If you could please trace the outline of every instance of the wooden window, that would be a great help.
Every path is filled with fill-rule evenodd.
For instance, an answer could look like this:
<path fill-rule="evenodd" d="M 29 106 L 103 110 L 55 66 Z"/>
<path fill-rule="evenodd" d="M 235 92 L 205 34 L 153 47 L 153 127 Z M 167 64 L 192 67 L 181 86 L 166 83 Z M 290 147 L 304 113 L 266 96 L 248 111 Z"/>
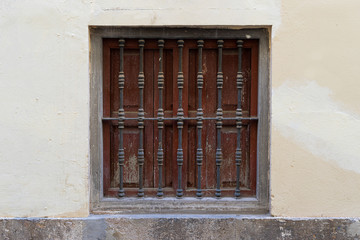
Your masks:
<path fill-rule="evenodd" d="M 269 155 L 270 95 L 270 32 L 267 28 L 249 29 L 144 27 L 103 27 L 95 26 L 90 28 L 90 170 L 90 192 L 91 212 L 95 214 L 114 213 L 210 213 L 263 214 L 269 212 L 269 173 L 270 159 Z M 243 76 L 241 104 L 237 100 L 239 68 Z M 164 87 L 161 95 L 158 84 L 160 65 L 164 69 Z M 164 155 L 162 171 L 159 171 L 159 151 L 162 142 Z M 163 103 L 164 117 L 164 127 L 161 134 L 159 130 L 162 121 L 159 103 Z M 139 165 L 142 161 L 141 138 L 144 149 L 144 163 L 141 172 Z M 140 91 L 144 82 L 143 101 L 140 100 Z M 239 123 L 242 124 L 239 141 L 237 135 Z M 139 74 L 141 66 L 140 61 L 141 56 L 144 75 Z M 159 40 L 165 40 L 165 45 L 160 49 Z M 200 79 L 204 79 L 200 98 Z M 120 62 L 122 62 L 124 74 L 120 73 Z M 239 45 L 241 39 L 242 51 L 239 55 Z M 200 121 L 203 128 L 199 134 Z M 121 98 L 123 107 L 119 109 Z M 238 113 L 240 104 L 242 114 Z M 203 150 L 202 159 L 199 148 Z M 140 111 L 142 102 L 144 111 Z M 202 111 L 199 109 L 201 99 Z M 180 72 L 180 58 L 182 74 Z M 144 129 L 140 128 L 144 122 Z M 163 101 L 158 100 L 163 96 Z"/>
<path fill-rule="evenodd" d="M 159 139 L 157 119 L 159 100 L 158 78 L 159 66 L 159 54 L 158 39 L 145 39 L 143 60 L 145 84 L 144 97 L 145 124 L 144 129 L 144 162 L 143 173 L 139 174 L 138 153 L 140 132 L 137 119 L 140 102 L 138 82 L 140 56 L 138 39 L 125 38 L 125 44 L 123 58 L 125 80 L 123 102 L 126 120 L 123 132 L 123 141 L 125 156 L 123 171 L 123 185 L 126 197 L 137 196 L 139 185 L 139 175 L 142 175 L 142 179 L 145 196 L 156 196 L 159 184 L 159 168 L 157 158 Z M 243 118 L 240 137 L 241 155 L 240 178 L 241 197 L 256 197 L 257 176 L 258 86 L 259 39 L 243 39 L 241 69 L 243 76 L 241 104 Z M 119 38 L 104 38 L 103 43 L 103 189 L 104 197 L 118 197 L 120 172 L 118 161 L 119 140 L 118 113 L 120 100 L 118 79 L 120 68 Z M 238 92 L 237 88 L 238 52 L 237 39 L 225 39 L 222 49 L 222 64 L 223 80 L 221 104 L 224 118 L 221 129 L 221 141 L 222 159 L 220 167 L 220 177 L 221 197 L 233 197 L 235 192 L 237 171 L 235 157 L 237 142 L 236 113 Z M 164 197 L 176 196 L 178 185 L 178 165 L 177 158 L 178 138 L 177 115 L 179 100 L 179 93 L 177 84 L 179 67 L 179 47 L 176 39 L 165 39 L 162 61 L 164 76 L 163 106 L 165 119 L 162 137 L 164 156 L 161 185 Z M 217 183 L 216 166 L 216 150 L 217 146 L 216 121 L 218 92 L 217 88 L 218 58 L 218 45 L 216 39 L 203 39 L 202 58 L 203 87 L 202 94 L 203 124 L 201 142 L 203 157 L 201 168 L 201 188 L 203 197 L 214 197 Z M 184 77 L 184 87 L 182 91 L 182 104 L 185 119 L 182 135 L 183 160 L 181 186 L 184 196 L 196 197 L 198 171 L 196 158 L 198 133 L 197 128 L 198 91 L 197 87 L 198 59 L 198 50 L 197 39 L 185 39 L 182 51 L 182 69 Z"/>

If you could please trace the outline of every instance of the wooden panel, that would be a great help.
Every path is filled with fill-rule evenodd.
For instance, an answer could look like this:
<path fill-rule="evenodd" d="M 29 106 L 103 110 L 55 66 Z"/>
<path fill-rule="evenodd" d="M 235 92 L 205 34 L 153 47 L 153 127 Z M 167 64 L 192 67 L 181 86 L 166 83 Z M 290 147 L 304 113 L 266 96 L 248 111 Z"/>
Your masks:
<path fill-rule="evenodd" d="M 163 64 L 164 78 L 163 105 L 165 113 L 165 117 L 171 117 L 173 109 L 173 97 L 172 93 L 173 85 L 173 58 L 172 49 L 165 49 L 163 53 Z M 164 158 L 162 175 L 164 176 L 162 179 L 162 187 L 172 187 L 172 171 L 171 173 L 172 165 L 172 138 L 173 130 L 172 121 L 165 121 L 165 125 L 164 129 L 163 140 Z M 156 117 L 158 112 L 159 98 L 159 94 L 158 89 L 157 82 L 155 79 L 154 84 L 154 117 Z M 157 151 L 154 151 L 154 187 L 158 186 L 158 164 L 156 160 L 157 158 Z M 158 141 L 159 143 L 157 125 L 155 121 L 154 132 L 154 149 L 158 149 Z M 157 75 L 159 68 L 159 61 L 154 61 L 154 75 Z M 159 58 L 159 53 L 155 51 L 154 54 L 154 58 L 155 60 Z M 169 42 L 165 41 L 165 46 L 169 45 Z"/>
<path fill-rule="evenodd" d="M 116 117 L 119 106 L 118 74 L 119 70 L 119 52 L 116 39 L 104 39 L 104 66 L 103 101 L 104 117 Z M 244 77 L 244 85 L 242 97 L 243 117 L 257 116 L 258 82 L 258 40 L 244 40 L 242 68 Z M 245 196 L 250 196 L 256 194 L 256 170 L 257 122 L 245 120 L 241 133 L 241 142 L 243 157 L 241 168 L 241 193 Z M 139 54 L 137 40 L 126 39 L 124 58 L 125 83 L 124 96 L 124 106 L 127 117 L 136 117 L 139 106 L 139 92 L 137 80 L 139 68 Z M 103 124 L 104 160 L 104 196 L 116 196 L 117 188 L 119 184 L 117 157 L 118 145 L 118 136 L 117 121 L 108 121 Z M 221 131 L 223 158 L 221 169 L 221 184 L 223 196 L 233 196 L 236 183 L 235 152 L 236 146 L 236 129 L 235 120 L 226 120 Z M 157 77 L 159 66 L 157 40 L 145 40 L 144 61 L 145 83 L 144 95 L 145 107 L 145 117 L 157 117 L 158 99 Z M 236 75 L 237 69 L 237 57 L 236 40 L 225 40 L 223 52 L 223 65 L 224 79 L 222 105 L 224 112 L 224 117 L 235 117 L 237 102 Z M 217 93 L 216 88 L 217 57 L 217 47 L 216 40 L 205 40 L 203 51 L 203 65 L 204 83 L 202 100 L 204 113 L 204 117 L 215 117 Z M 165 76 L 164 103 L 165 117 L 176 117 L 178 102 L 178 91 L 176 82 L 178 67 L 178 49 L 175 40 L 165 40 L 163 63 Z M 127 120 L 125 124 L 124 137 L 125 161 L 124 172 L 124 188 L 127 196 L 136 196 L 138 184 L 138 175 L 137 152 L 139 144 L 139 133 L 136 120 Z M 196 40 L 185 40 L 183 56 L 184 87 L 183 94 L 183 105 L 185 116 L 195 117 L 197 109 L 197 88 L 196 84 L 197 64 L 197 51 Z M 177 173 L 176 152 L 178 141 L 176 121 L 166 120 L 163 137 L 164 151 L 163 184 L 165 196 L 173 196 L 177 183 Z M 215 163 L 216 135 L 215 120 L 205 120 L 203 125 L 202 144 L 204 155 L 201 180 L 204 191 L 204 196 L 213 196 L 216 183 Z M 183 171 L 183 186 L 186 196 L 195 196 L 195 191 L 197 178 L 196 157 L 197 136 L 196 131 L 196 120 L 185 121 L 183 133 L 184 162 Z M 144 181 L 145 195 L 156 195 L 156 189 L 158 185 L 158 166 L 157 161 L 158 133 L 156 121 L 146 120 L 144 142 L 145 150 Z"/>
<path fill-rule="evenodd" d="M 137 113 L 139 106 L 139 90 L 138 86 L 139 62 L 139 51 L 136 49 L 125 49 L 124 54 L 124 69 L 125 77 L 124 100 L 124 109 L 126 113 L 126 117 L 137 117 Z M 137 121 L 134 120 L 125 122 L 124 137 L 125 164 L 124 167 L 124 187 L 138 187 L 139 176 L 137 160 L 137 153 L 139 145 L 139 131 L 137 127 Z M 119 70 L 119 51 L 114 41 L 109 41 L 110 55 L 110 74 L 109 78 L 110 86 L 110 100 L 104 101 L 105 109 L 111 112 L 110 117 L 117 117 L 119 102 L 118 74 Z M 154 187 L 154 147 L 153 140 L 154 123 L 151 121 L 145 121 L 144 148 L 145 150 L 144 177 L 144 187 Z M 144 66 L 145 80 L 144 99 L 145 117 L 153 117 L 154 113 L 153 98 L 154 91 L 153 87 L 154 83 L 154 72 L 153 70 L 154 50 L 144 50 Z M 105 185 L 114 188 L 119 186 L 119 172 L 117 160 L 117 155 L 119 140 L 118 135 L 117 122 L 113 120 L 110 132 L 110 149 L 106 146 L 106 154 L 110 153 L 110 167 L 105 168 L 110 172 L 110 184 Z M 107 139 L 109 134 L 105 133 Z M 106 127 L 104 131 L 109 131 Z"/>
<path fill-rule="evenodd" d="M 225 117 L 234 117 L 237 104 L 236 74 L 237 70 L 237 50 L 235 41 L 230 42 L 226 40 L 223 52 L 223 62 L 224 82 L 222 103 Z M 216 41 L 205 41 L 205 46 L 203 52 L 204 86 L 203 93 L 203 99 L 204 117 L 214 117 L 216 112 L 216 80 L 217 58 Z M 234 120 L 230 121 L 224 121 L 224 126 L 222 130 L 222 138 L 223 160 L 221 168 L 222 189 L 234 188 L 236 184 L 235 151 L 236 147 L 236 126 Z M 216 146 L 215 131 L 215 121 L 207 119 L 204 123 L 203 139 L 202 140 L 204 152 L 204 164 L 202 167 L 202 186 L 207 189 L 205 195 L 210 192 L 215 188 L 215 150 Z M 244 121 L 245 124 L 241 133 L 241 142 L 243 157 L 241 176 L 241 187 L 243 192 L 248 188 L 252 194 L 255 194 L 256 180 L 256 172 L 250 173 L 250 166 L 256 167 L 256 155 L 249 156 L 250 142 L 252 142 L 252 147 L 256 147 L 256 135 L 250 135 L 250 130 L 247 124 L 250 121 Z M 256 44 L 247 45 L 243 52 L 244 91 L 243 92 L 242 103 L 244 112 L 244 116 L 249 116 L 250 106 L 251 74 L 251 60 L 254 66 L 257 60 L 257 56 L 252 49 Z M 197 49 L 191 49 L 189 59 L 190 66 L 189 75 L 189 114 L 195 117 L 197 106 L 196 76 L 197 68 L 196 64 L 197 54 Z M 194 121 L 189 127 L 189 141 L 188 143 L 189 155 L 188 179 L 187 188 L 194 188 L 196 181 L 196 167 L 195 163 L 196 149 L 196 126 Z M 257 103 L 252 102 L 252 116 L 257 116 Z M 257 97 L 257 93 L 255 88 L 252 96 L 253 102 Z M 252 130 L 256 130 L 256 124 L 254 122 Z M 258 76 L 254 76 L 255 83 Z M 256 67 L 253 71 L 257 71 Z"/>
<path fill-rule="evenodd" d="M 197 140 L 196 121 L 191 121 L 188 125 L 188 144 L 187 142 L 188 153 L 187 176 L 188 174 L 186 188 L 196 188 L 197 179 L 196 156 Z M 191 115 L 192 117 L 196 116 L 197 106 L 197 97 L 198 99 L 197 92 L 197 59 L 198 57 L 196 49 L 189 49 L 189 60 L 188 83 L 188 115 Z"/>
<path fill-rule="evenodd" d="M 103 123 L 103 171 L 104 195 L 108 195 L 110 186 L 111 178 L 110 176 L 111 172 L 111 153 L 110 149 L 111 143 L 110 145 L 111 131 L 111 122 Z M 103 117 L 110 117 L 111 113 L 110 108 L 110 68 L 111 59 L 110 54 L 110 50 L 109 41 L 104 41 L 103 50 L 103 68 L 104 72 L 103 79 L 104 79 L 103 84 Z"/>
<path fill-rule="evenodd" d="M 203 50 L 203 75 L 204 79 L 203 94 L 203 101 L 204 117 L 214 117 L 216 114 L 217 90 L 216 86 L 217 62 L 217 49 L 208 49 L 206 48 L 208 41 L 205 41 L 205 46 Z M 215 120 L 207 120 L 209 121 L 204 121 L 202 139 L 203 153 L 204 151 L 203 165 L 202 169 L 204 180 L 203 178 L 202 184 L 203 188 L 208 189 L 214 189 L 216 185 L 216 166 L 215 162 L 216 140 L 216 135 Z"/>

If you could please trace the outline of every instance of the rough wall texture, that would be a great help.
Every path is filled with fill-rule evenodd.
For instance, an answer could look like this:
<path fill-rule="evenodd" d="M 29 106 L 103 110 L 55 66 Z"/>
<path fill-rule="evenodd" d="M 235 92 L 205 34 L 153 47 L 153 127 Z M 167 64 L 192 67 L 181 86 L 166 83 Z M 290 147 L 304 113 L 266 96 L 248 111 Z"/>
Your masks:
<path fill-rule="evenodd" d="M 358 47 L 360 15 L 360 3 L 356 0 L 349 0 L 344 4 L 336 0 L 324 1 L 268 0 L 180 1 L 138 0 L 132 1 L 94 0 L 72 1 L 24 1 L 2 0 L 0 4 L 0 77 L 2 85 L 0 92 L 0 108 L 2 112 L 0 120 L 0 217 L 44 217 L 48 216 L 71 217 L 83 217 L 89 214 L 89 191 L 88 187 L 89 165 L 89 46 L 88 25 L 153 25 L 264 26 L 272 26 L 272 76 L 271 201 L 271 214 L 278 216 L 360 216 L 360 208 L 354 208 L 360 200 L 360 189 L 355 187 L 360 183 L 360 131 L 359 78 L 357 73 L 360 51 Z"/>
<path fill-rule="evenodd" d="M 56 240 L 60 239 L 73 240 L 106 240 L 114 240 L 118 239 L 131 240 L 146 239 L 151 240 L 164 239 L 168 240 L 179 239 L 200 239 L 213 240 L 217 239 L 266 240 L 270 240 L 333 239 L 339 240 L 348 239 L 360 239 L 360 224 L 358 219 L 293 219 L 261 217 L 262 218 L 228 216 L 224 217 L 184 216 L 180 217 L 168 216 L 155 216 L 151 217 L 137 216 L 128 216 L 107 218 L 102 216 L 98 216 L 84 219 L 6 219 L 0 220 L 0 238 L 5 240 L 10 239 L 24 240 L 33 239 L 41 240 L 49 239 Z"/>

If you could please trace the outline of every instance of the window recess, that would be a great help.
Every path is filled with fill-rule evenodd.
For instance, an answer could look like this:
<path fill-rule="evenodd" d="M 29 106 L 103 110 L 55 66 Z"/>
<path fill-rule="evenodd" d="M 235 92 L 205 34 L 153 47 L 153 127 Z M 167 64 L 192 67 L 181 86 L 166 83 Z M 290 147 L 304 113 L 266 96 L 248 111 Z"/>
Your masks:
<path fill-rule="evenodd" d="M 217 211 L 263 212 L 267 207 L 268 189 L 268 63 L 267 30 L 237 30 L 195 29 L 169 29 L 115 28 L 111 31 L 94 28 L 92 32 L 92 43 L 101 44 L 102 54 L 102 84 L 94 84 L 102 89 L 97 109 L 98 115 L 97 136 L 103 136 L 95 142 L 102 144 L 100 150 L 95 152 L 101 161 L 93 164 L 101 170 L 101 177 L 93 178 L 97 186 L 92 195 L 95 203 L 93 209 L 102 209 L 106 206 L 115 209 L 143 209 L 149 201 L 159 207 L 160 212 L 166 209 L 208 209 L 216 206 Z M 205 201 L 213 200 L 195 208 L 198 200 Z M 182 201 L 189 202 L 181 208 Z M 220 208 L 231 203 L 230 207 Z"/>

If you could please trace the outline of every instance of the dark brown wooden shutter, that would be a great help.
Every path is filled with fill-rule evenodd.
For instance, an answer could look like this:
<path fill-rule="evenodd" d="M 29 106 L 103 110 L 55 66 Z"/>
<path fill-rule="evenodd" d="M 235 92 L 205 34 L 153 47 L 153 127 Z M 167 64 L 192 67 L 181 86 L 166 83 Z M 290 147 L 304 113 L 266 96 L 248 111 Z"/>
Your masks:
<path fill-rule="evenodd" d="M 237 132 L 235 119 L 227 120 L 225 118 L 235 118 L 237 105 L 237 88 L 236 77 L 238 69 L 238 50 L 236 40 L 224 40 L 222 59 L 223 82 L 222 95 L 222 107 L 224 120 L 221 130 L 221 137 L 222 159 L 220 170 L 221 188 L 221 196 L 234 196 L 236 184 L 236 170 L 235 159 Z M 125 85 L 124 90 L 124 108 L 126 117 L 134 120 L 126 120 L 123 132 L 125 158 L 123 174 L 125 196 L 137 196 L 139 184 L 138 151 L 139 145 L 138 111 L 140 102 L 139 97 L 138 79 L 139 69 L 139 48 L 138 39 L 125 39 L 124 60 Z M 203 159 L 201 169 L 201 186 L 204 197 L 214 196 L 216 185 L 216 165 L 215 161 L 216 147 L 216 134 L 217 88 L 216 77 L 218 69 L 218 49 L 217 40 L 204 40 L 204 46 L 202 50 L 202 64 L 203 76 L 202 105 L 204 118 L 214 118 L 203 121 L 202 138 Z M 197 185 L 197 175 L 196 155 L 197 145 L 196 116 L 198 105 L 197 77 L 198 65 L 198 53 L 197 40 L 184 40 L 182 64 L 184 77 L 183 100 L 184 117 L 189 119 L 184 121 L 184 127 L 182 133 L 184 159 L 182 171 L 182 186 L 185 196 L 195 197 Z M 159 96 L 157 81 L 159 66 L 159 48 L 157 39 L 145 39 L 144 56 L 144 72 L 145 76 L 144 103 L 145 118 L 155 118 L 151 120 L 145 120 L 144 135 L 144 149 L 145 157 L 143 177 L 145 196 L 156 196 L 158 185 L 158 165 L 157 161 L 158 137 L 157 116 Z M 103 39 L 103 118 L 118 118 L 119 94 L 118 78 L 120 67 L 119 39 Z M 257 117 L 258 83 L 258 40 L 244 40 L 242 52 L 242 68 L 244 84 L 242 94 L 242 107 L 243 117 Z M 241 139 L 242 156 L 240 182 L 242 196 L 252 196 L 256 194 L 257 120 L 242 120 Z M 118 120 L 103 121 L 103 160 L 104 196 L 117 196 L 119 185 L 118 149 L 119 143 Z M 177 41 L 165 39 L 163 58 L 164 82 L 164 93 L 163 104 L 165 118 L 177 118 L 178 96 L 177 82 L 179 51 Z M 165 120 L 163 135 L 164 161 L 162 171 L 162 184 L 164 196 L 175 196 L 178 183 L 177 159 L 178 135 L 176 120 Z"/>

